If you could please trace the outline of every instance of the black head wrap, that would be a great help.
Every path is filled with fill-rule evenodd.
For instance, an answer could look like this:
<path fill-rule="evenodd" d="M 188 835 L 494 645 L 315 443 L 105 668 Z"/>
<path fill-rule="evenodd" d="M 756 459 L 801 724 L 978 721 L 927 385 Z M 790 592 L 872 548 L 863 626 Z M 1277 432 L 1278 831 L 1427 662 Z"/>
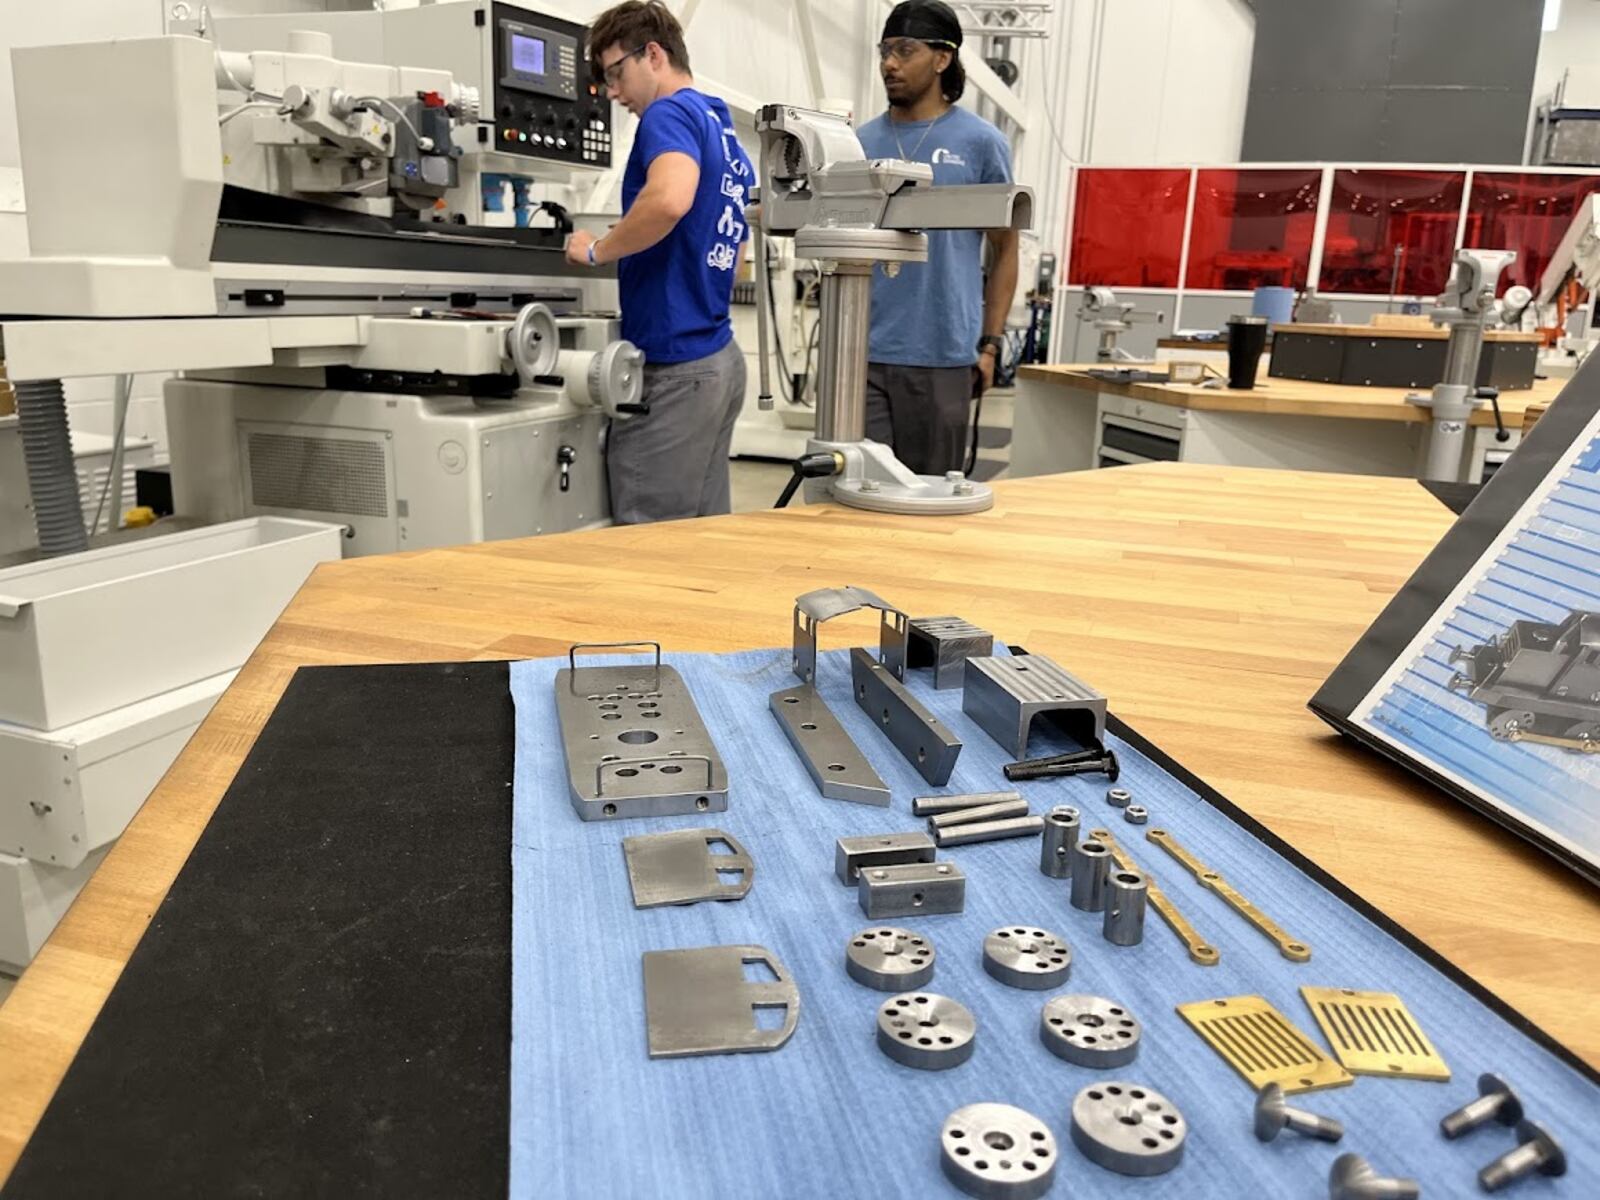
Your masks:
<path fill-rule="evenodd" d="M 883 28 L 882 40 L 907 37 L 934 43 L 940 43 L 949 48 L 959 48 L 963 40 L 961 25 L 955 12 L 942 0 L 904 0 L 892 9 Z"/>

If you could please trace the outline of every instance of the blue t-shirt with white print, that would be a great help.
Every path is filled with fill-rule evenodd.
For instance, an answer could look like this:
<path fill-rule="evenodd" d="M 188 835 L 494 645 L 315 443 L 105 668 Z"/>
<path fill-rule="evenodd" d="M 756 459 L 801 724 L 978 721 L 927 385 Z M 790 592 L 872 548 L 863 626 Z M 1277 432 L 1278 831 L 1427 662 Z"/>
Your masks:
<path fill-rule="evenodd" d="M 930 230 L 928 262 L 903 264 L 897 277 L 888 278 L 880 266 L 873 274 L 869 362 L 902 366 L 953 367 L 975 364 L 983 310 L 982 249 L 984 232 L 972 230 Z M 954 106 L 934 122 L 894 122 L 884 113 L 858 129 L 858 138 L 868 158 L 901 158 L 932 165 L 934 186 L 1012 182 L 1010 146 L 996 127 L 966 109 Z"/>
<path fill-rule="evenodd" d="M 744 209 L 755 181 L 751 161 L 736 138 L 730 113 L 723 100 L 686 88 L 653 102 L 641 116 L 623 178 L 623 208 L 626 213 L 645 186 L 650 165 L 663 153 L 682 152 L 699 162 L 700 178 L 693 206 L 664 239 L 649 249 L 618 260 L 623 337 L 644 351 L 648 363 L 665 364 L 688 362 L 715 354 L 733 339 L 729 310 L 739 247 L 748 235 Z"/>

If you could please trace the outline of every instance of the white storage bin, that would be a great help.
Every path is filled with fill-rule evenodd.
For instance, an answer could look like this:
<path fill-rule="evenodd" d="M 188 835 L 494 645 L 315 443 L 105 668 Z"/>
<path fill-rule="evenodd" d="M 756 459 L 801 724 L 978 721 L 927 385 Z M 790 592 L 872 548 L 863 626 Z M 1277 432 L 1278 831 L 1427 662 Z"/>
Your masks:
<path fill-rule="evenodd" d="M 141 540 L 0 571 L 0 719 L 40 730 L 53 730 L 240 667 L 317 563 L 341 558 L 342 530 L 336 525 L 264 516 Z"/>
<path fill-rule="evenodd" d="M 51 732 L 0 722 L 0 854 L 19 856 L 55 866 L 75 867 L 91 852 L 117 839 L 237 673 L 229 672 Z"/>
<path fill-rule="evenodd" d="M 23 858 L 0 853 L 0 971 L 19 975 L 31 961 L 108 852 L 108 848 L 94 852 L 75 868 L 52 867 Z"/>

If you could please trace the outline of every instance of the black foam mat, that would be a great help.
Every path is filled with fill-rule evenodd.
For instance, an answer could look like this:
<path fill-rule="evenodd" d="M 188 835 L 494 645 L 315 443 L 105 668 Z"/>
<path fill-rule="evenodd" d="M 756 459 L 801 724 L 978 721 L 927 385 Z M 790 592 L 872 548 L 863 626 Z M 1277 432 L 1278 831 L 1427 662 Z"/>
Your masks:
<path fill-rule="evenodd" d="M 301 669 L 296 675 L 135 952 L 4 1189 L 5 1199 L 111 1196 L 505 1196 L 507 1184 L 510 1006 L 510 853 L 514 717 L 505 663 Z"/>

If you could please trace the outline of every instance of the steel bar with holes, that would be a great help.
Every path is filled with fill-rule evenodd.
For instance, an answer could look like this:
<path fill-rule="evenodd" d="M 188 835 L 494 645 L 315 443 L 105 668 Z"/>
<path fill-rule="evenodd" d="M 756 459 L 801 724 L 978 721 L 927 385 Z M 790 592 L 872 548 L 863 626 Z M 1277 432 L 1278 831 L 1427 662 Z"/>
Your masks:
<path fill-rule="evenodd" d="M 1192 961 L 1203 966 L 1216 965 L 1220 960 L 1220 952 L 1214 944 L 1201 936 L 1168 896 L 1164 893 L 1150 873 L 1139 866 L 1106 828 L 1097 828 L 1089 832 L 1089 837 L 1104 844 L 1111 853 L 1119 868 L 1143 874 L 1146 880 L 1148 903 L 1183 943 Z"/>
<path fill-rule="evenodd" d="M 949 729 L 921 704 L 887 668 L 874 661 L 869 652 L 858 647 L 851 650 L 852 682 L 857 705 L 878 723 L 881 730 L 928 783 L 938 786 L 948 781 L 963 745 Z"/>
<path fill-rule="evenodd" d="M 1151 828 L 1146 835 L 1147 840 L 1159 846 L 1186 868 L 1201 885 L 1216 893 L 1232 908 L 1275 943 L 1283 957 L 1296 962 L 1305 962 L 1311 958 L 1311 949 L 1308 944 L 1291 936 L 1222 877 L 1186 849 L 1165 828 Z"/>
<path fill-rule="evenodd" d="M 808 684 L 773 692 L 768 700 L 770 708 L 823 797 L 882 807 L 890 805 L 890 791 L 814 688 Z"/>

